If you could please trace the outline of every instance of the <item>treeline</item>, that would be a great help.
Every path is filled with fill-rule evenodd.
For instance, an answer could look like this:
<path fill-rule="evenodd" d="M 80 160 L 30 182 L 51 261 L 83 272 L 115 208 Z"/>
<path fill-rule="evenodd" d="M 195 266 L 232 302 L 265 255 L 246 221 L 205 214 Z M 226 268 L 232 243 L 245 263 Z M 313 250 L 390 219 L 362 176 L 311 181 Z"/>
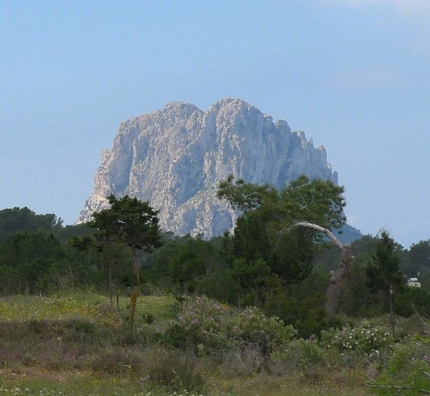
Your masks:
<path fill-rule="evenodd" d="M 113 304 L 119 296 L 130 293 L 136 282 L 133 264 L 137 259 L 140 293 L 170 293 L 180 299 L 187 295 L 202 295 L 239 307 L 258 306 L 269 316 L 276 315 L 287 324 L 292 324 L 303 338 L 342 323 L 342 316 L 371 317 L 392 311 L 395 315 L 409 316 L 415 314 L 430 317 L 430 240 L 418 242 L 407 249 L 398 244 L 384 231 L 376 236 L 367 235 L 351 244 L 354 263 L 341 295 L 338 316 L 328 316 L 326 310 L 326 292 L 331 279 L 330 272 L 339 266 L 340 254 L 334 246 L 314 230 L 294 226 L 297 221 L 306 220 L 330 229 L 339 228 L 345 221 L 343 213 L 345 202 L 342 196 L 343 189 L 330 183 L 302 177 L 280 192 L 269 186 L 257 186 L 230 178 L 220 185 L 219 196 L 243 212 L 233 233 L 207 240 L 193 236 L 176 237 L 169 233 L 154 229 L 157 234 L 151 249 L 146 249 L 144 241 L 131 245 L 115 225 L 125 221 L 118 216 L 113 220 L 114 228 L 107 232 L 113 214 L 108 210 L 103 213 L 105 224 L 64 226 L 54 214 L 38 215 L 26 207 L 0 210 L 0 295 L 21 293 L 47 294 L 59 289 L 90 287 L 109 294 Z M 419 277 L 422 288 L 409 288 L 406 284 L 406 277 Z M 128 205 L 130 201 L 116 200 L 120 204 Z"/>

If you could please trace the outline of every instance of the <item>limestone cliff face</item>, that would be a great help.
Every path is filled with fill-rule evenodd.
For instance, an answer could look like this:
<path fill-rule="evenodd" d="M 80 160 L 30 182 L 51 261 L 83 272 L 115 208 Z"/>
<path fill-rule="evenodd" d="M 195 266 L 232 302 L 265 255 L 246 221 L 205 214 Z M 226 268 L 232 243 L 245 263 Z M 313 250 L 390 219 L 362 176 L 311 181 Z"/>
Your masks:
<path fill-rule="evenodd" d="M 161 110 L 125 121 L 120 125 L 111 150 L 103 150 L 102 161 L 95 177 L 94 190 L 80 214 L 78 222 L 84 222 L 90 219 L 93 212 L 107 207 L 107 196 L 112 193 L 119 197 L 127 194 L 149 202 L 156 209 L 160 210 L 160 223 L 163 229 L 182 235 L 187 233 L 202 234 L 206 237 L 219 235 L 233 227 L 237 215 L 226 202 L 216 197 L 218 183 L 230 174 L 253 183 L 268 183 L 280 188 L 302 174 L 315 178 L 330 180 L 337 183 L 337 174 L 327 162 L 326 152 L 323 147 L 314 148 L 312 140 L 308 141 L 303 132 L 292 132 L 286 121 L 273 122 L 272 118 L 242 100 L 229 98 L 220 100 L 204 112 L 191 104 L 180 102 L 169 103 Z"/>

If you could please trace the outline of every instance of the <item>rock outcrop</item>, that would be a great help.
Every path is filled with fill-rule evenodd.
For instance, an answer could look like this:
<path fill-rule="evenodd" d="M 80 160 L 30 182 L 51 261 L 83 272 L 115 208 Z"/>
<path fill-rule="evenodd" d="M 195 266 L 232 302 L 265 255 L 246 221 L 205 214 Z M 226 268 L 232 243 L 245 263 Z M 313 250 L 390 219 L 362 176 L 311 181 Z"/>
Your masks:
<path fill-rule="evenodd" d="M 337 175 L 328 163 L 324 147 L 315 148 L 312 140 L 308 141 L 302 131 L 292 132 L 286 121 L 281 120 L 274 122 L 272 118 L 242 100 L 227 98 L 217 102 L 205 112 L 191 104 L 182 102 L 170 102 L 161 110 L 125 121 L 119 126 L 112 149 L 103 151 L 101 164 L 95 177 L 94 189 L 79 217 L 78 222 L 84 222 L 90 219 L 93 212 L 107 207 L 107 196 L 112 193 L 119 197 L 127 194 L 149 202 L 156 209 L 160 210 L 160 223 L 163 229 L 182 235 L 189 233 L 193 235 L 202 234 L 207 238 L 220 235 L 233 227 L 237 215 L 226 202 L 218 199 L 216 195 L 218 183 L 230 174 L 253 183 L 268 183 L 280 188 L 304 173 L 311 178 L 320 178 L 337 183 Z"/>

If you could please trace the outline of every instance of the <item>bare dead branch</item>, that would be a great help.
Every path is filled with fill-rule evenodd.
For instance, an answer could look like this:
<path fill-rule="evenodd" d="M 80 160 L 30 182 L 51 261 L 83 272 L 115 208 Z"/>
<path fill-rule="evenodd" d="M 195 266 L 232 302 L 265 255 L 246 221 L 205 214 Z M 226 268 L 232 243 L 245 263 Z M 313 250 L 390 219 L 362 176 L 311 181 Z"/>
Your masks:
<path fill-rule="evenodd" d="M 310 228 L 315 230 L 324 234 L 332 241 L 334 245 L 340 249 L 342 252 L 345 248 L 345 245 L 340 242 L 330 230 L 324 227 L 320 226 L 316 224 L 305 221 L 296 222 L 294 226 L 300 226 Z"/>

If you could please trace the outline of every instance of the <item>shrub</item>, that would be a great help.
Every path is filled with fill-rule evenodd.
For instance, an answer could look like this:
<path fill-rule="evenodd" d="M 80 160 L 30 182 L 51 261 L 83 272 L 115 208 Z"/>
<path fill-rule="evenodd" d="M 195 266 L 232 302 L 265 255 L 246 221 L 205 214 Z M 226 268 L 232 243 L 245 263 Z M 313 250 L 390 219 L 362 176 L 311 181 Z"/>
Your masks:
<path fill-rule="evenodd" d="M 382 327 L 365 321 L 357 327 L 348 326 L 344 327 L 340 330 L 330 329 L 332 330 L 322 332 L 320 342 L 323 347 L 328 349 L 334 349 L 340 353 L 342 358 L 343 363 L 353 366 L 358 365 L 367 366 L 372 363 L 376 362 L 383 365 L 385 364 L 390 352 L 393 342 L 393 337 Z"/>
<path fill-rule="evenodd" d="M 102 353 L 95 355 L 91 363 L 93 373 L 98 374 L 108 373 L 109 374 L 117 374 L 137 372 L 137 373 L 141 372 L 144 358 L 143 354 L 130 348 L 109 348 Z"/>
<path fill-rule="evenodd" d="M 392 342 L 392 336 L 381 327 L 377 327 L 366 321 L 364 321 L 361 325 L 355 328 L 350 326 L 344 327 L 340 330 L 323 331 L 321 338 L 321 344 L 327 347 L 332 347 L 337 348 L 340 352 L 351 351 L 359 355 L 375 355 L 379 354 L 381 350 L 390 346 Z"/>
<path fill-rule="evenodd" d="M 412 337 L 418 335 L 426 335 L 429 331 L 429 325 L 423 318 L 415 314 L 407 318 L 403 317 L 398 317 L 396 320 L 396 336 L 400 339 L 410 336 Z"/>
<path fill-rule="evenodd" d="M 270 364 L 271 366 L 271 371 L 275 371 L 274 374 L 283 374 L 290 371 L 296 371 L 305 369 L 310 367 L 314 367 L 326 363 L 325 354 L 325 350 L 319 346 L 316 339 L 298 339 L 289 341 L 282 350 L 279 350 L 272 355 Z"/>
<path fill-rule="evenodd" d="M 233 348 L 222 354 L 223 361 L 218 369 L 218 373 L 225 378 L 248 377 L 256 373 L 258 373 L 264 370 L 271 371 L 270 363 L 268 361 L 265 356 L 263 356 L 259 347 L 254 345 L 241 345 L 243 346 Z"/>
<path fill-rule="evenodd" d="M 206 389 L 206 380 L 202 371 L 198 367 L 198 359 L 193 355 L 177 350 L 169 350 L 162 348 L 155 348 L 148 354 L 146 371 L 147 379 L 152 387 L 156 388 L 160 387 L 164 387 L 176 392 L 180 391 L 204 393 Z"/>
<path fill-rule="evenodd" d="M 223 351 L 251 344 L 259 348 L 263 355 L 268 355 L 273 349 L 276 344 L 277 348 L 297 334 L 292 326 L 285 326 L 283 322 L 276 317 L 266 317 L 259 308 L 250 308 L 240 311 L 215 302 L 205 297 L 198 297 L 185 299 L 182 310 L 178 315 L 178 320 L 165 332 L 165 340 L 174 345 L 183 347 L 190 346 L 198 353 L 197 347 L 201 344 L 200 353 L 204 350 L 208 353 L 213 350 Z"/>
<path fill-rule="evenodd" d="M 426 338 L 422 339 L 418 338 L 407 338 L 402 343 L 394 345 L 393 351 L 386 370 L 376 381 L 372 381 L 369 386 L 374 387 L 381 394 L 430 394 L 430 339 Z"/>

